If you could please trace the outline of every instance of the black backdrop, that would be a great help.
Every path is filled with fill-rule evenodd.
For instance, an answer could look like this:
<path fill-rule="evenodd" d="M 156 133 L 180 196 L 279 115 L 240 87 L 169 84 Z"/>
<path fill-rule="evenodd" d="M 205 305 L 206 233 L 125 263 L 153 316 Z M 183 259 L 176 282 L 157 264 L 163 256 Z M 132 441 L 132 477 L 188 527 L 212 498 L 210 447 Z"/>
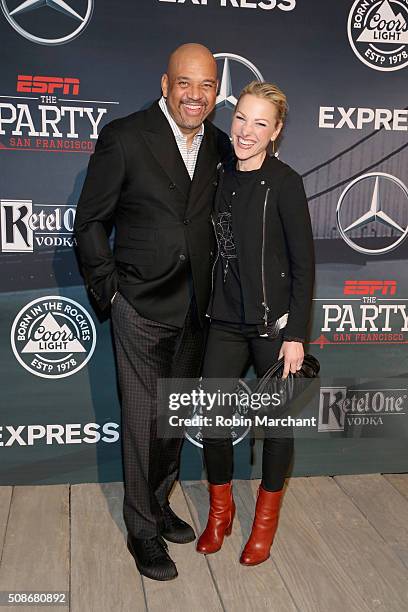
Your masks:
<path fill-rule="evenodd" d="M 106 122 L 146 106 L 160 95 L 159 83 L 170 51 L 189 40 L 206 44 L 216 55 L 221 77 L 230 75 L 231 91 L 221 90 L 213 121 L 228 132 L 232 103 L 222 98 L 237 95 L 244 84 L 256 77 L 276 82 L 288 96 L 290 111 L 278 154 L 302 174 L 310 204 L 317 259 L 317 275 L 310 349 L 322 363 L 321 403 L 331 406 L 338 394 L 348 395 L 339 379 L 354 378 L 361 394 L 390 396 L 378 383 L 378 378 L 394 379 L 392 395 L 405 403 L 408 281 L 406 267 L 408 214 L 407 127 L 408 0 L 365 0 L 328 3 L 322 0 L 193 0 L 182 2 L 174 0 L 69 0 L 70 14 L 48 5 L 21 11 L 22 0 L 0 0 L 1 69 L 0 88 L 0 193 L 1 217 L 0 296 L 1 378 L 0 483 L 70 482 L 121 479 L 119 411 L 109 321 L 99 322 L 88 300 L 76 263 L 72 230 L 75 208 L 97 134 Z M 408 460 L 404 439 L 390 439 L 380 433 L 369 439 L 346 435 L 331 417 L 312 440 L 297 440 L 294 474 L 318 474 L 407 470 Z M 49 332 L 69 329 L 77 338 L 71 346 L 41 348 L 42 338 L 34 337 L 39 320 Z M 182 475 L 187 478 L 200 477 L 202 468 L 200 450 L 189 442 L 184 445 Z M 248 439 L 236 446 L 236 476 L 259 476 L 259 456 L 253 467 L 248 464 Z"/>

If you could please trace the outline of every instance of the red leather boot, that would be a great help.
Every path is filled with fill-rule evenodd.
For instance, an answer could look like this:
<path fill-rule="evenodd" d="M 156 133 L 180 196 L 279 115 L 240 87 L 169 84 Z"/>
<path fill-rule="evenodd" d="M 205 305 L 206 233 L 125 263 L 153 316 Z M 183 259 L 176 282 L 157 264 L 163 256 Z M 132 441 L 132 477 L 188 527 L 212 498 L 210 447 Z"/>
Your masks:
<path fill-rule="evenodd" d="M 210 497 L 210 505 L 207 525 L 204 531 L 198 540 L 196 548 L 199 553 L 206 554 L 216 553 L 221 547 L 223 543 L 224 537 L 230 535 L 232 528 L 233 519 L 235 514 L 235 505 L 232 494 L 232 484 L 229 483 L 221 485 L 209 485 Z"/>
<path fill-rule="evenodd" d="M 260 486 L 258 492 L 258 496 L 256 504 L 255 515 L 253 524 L 251 534 L 245 546 L 240 558 L 240 563 L 244 565 L 256 565 L 261 563 L 268 559 L 270 555 L 270 551 L 277 528 L 280 509 L 280 505 L 283 494 L 283 489 L 275 492 L 268 492 Z"/>

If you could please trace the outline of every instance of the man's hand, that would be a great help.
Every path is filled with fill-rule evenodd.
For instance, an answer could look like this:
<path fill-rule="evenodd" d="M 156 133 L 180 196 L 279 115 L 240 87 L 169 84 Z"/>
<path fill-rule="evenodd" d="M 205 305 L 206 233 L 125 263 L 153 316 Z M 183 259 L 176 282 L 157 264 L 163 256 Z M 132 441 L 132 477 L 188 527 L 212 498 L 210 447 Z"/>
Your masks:
<path fill-rule="evenodd" d="M 296 373 L 301 367 L 303 362 L 304 354 L 304 350 L 302 342 L 292 341 L 284 341 L 282 344 L 279 355 L 279 359 L 284 356 L 284 369 L 283 373 L 282 378 L 287 378 L 289 372 Z"/>

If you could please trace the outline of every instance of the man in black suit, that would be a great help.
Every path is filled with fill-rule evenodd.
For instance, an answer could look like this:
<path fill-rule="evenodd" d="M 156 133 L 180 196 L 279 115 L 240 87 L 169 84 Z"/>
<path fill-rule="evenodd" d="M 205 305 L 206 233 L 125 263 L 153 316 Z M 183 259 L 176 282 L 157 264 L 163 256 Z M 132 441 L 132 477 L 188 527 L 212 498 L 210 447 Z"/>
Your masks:
<path fill-rule="evenodd" d="M 177 570 L 167 551 L 165 539 L 178 543 L 191 542 L 195 537 L 193 529 L 172 512 L 168 502 L 169 493 L 177 477 L 182 439 L 157 439 L 156 391 L 158 378 L 190 378 L 198 375 L 203 347 L 203 330 L 210 289 L 210 270 L 214 237 L 210 217 L 213 197 L 217 182 L 217 165 L 230 155 L 229 138 L 206 119 L 214 108 L 218 83 L 216 63 L 210 51 L 199 44 L 187 44 L 176 49 L 170 57 L 167 71 L 162 78 L 162 98 L 147 109 L 111 122 L 103 128 L 90 161 L 82 193 L 78 205 L 75 226 L 80 261 L 87 288 L 101 310 L 111 310 L 122 404 L 122 435 L 125 491 L 124 516 L 128 532 L 128 547 L 140 572 L 153 579 L 166 580 L 177 577 Z M 114 251 L 110 249 L 108 236 L 113 224 L 116 229 Z"/>

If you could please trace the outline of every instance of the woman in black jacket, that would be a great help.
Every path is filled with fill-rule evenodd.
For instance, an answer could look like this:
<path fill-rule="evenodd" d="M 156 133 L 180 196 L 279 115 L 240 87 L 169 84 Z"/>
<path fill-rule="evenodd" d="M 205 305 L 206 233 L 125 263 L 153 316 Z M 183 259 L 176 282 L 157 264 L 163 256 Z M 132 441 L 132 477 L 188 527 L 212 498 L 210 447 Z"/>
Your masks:
<path fill-rule="evenodd" d="M 284 377 L 300 369 L 304 355 L 303 344 L 310 315 L 314 277 L 313 239 L 307 202 L 301 177 L 287 165 L 267 153 L 268 147 L 276 141 L 283 126 L 287 110 L 286 96 L 274 84 L 251 82 L 241 93 L 232 119 L 231 134 L 237 164 L 234 170 L 221 169 L 213 216 L 218 248 L 213 268 L 212 291 L 208 314 L 211 320 L 202 374 L 203 378 L 239 378 L 250 363 L 254 364 L 258 378 L 280 357 L 284 357 Z M 293 437 L 264 437 L 262 463 L 262 481 L 259 489 L 252 532 L 239 561 L 245 565 L 255 565 L 268 559 L 277 526 L 285 476 L 293 455 Z M 205 437 L 203 443 L 210 493 L 210 506 L 207 526 L 197 543 L 198 552 L 208 554 L 220 549 L 224 538 L 231 530 L 235 509 L 232 493 L 233 449 L 231 438 Z"/>

